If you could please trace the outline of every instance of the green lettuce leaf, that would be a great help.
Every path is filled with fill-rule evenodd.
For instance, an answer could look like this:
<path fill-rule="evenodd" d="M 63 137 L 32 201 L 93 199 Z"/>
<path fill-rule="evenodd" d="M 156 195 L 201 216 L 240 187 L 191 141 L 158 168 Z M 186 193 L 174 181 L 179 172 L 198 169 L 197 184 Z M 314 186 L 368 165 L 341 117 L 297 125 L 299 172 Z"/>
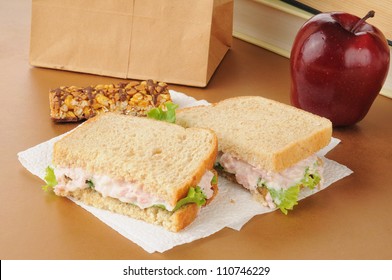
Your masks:
<path fill-rule="evenodd" d="M 162 108 L 154 108 L 147 112 L 147 117 L 153 119 L 165 121 L 171 123 L 175 123 L 176 119 L 175 109 L 178 108 L 178 104 L 175 104 L 171 102 L 165 102 L 166 110 L 162 110 Z"/>
<path fill-rule="evenodd" d="M 95 187 L 95 186 L 92 180 L 90 179 L 91 180 L 86 180 L 85 182 L 89 187 L 90 188 L 94 189 Z"/>
<path fill-rule="evenodd" d="M 214 175 L 211 181 L 211 185 L 216 185 L 218 183 L 218 179 L 216 175 Z"/>
<path fill-rule="evenodd" d="M 284 214 L 288 214 L 288 210 L 292 210 L 294 206 L 298 204 L 298 197 L 301 187 L 308 188 L 312 190 L 320 183 L 321 179 L 320 174 L 316 172 L 312 173 L 309 172 L 309 168 L 306 168 L 305 170 L 303 179 L 295 185 L 285 190 L 281 189 L 282 190 L 277 190 L 272 188 L 268 188 L 268 187 L 264 181 L 259 180 L 260 184 L 258 186 L 267 188 L 274 202 L 277 206 Z"/>
<path fill-rule="evenodd" d="M 190 203 L 195 203 L 200 206 L 204 205 L 206 202 L 206 197 L 204 193 L 202 191 L 199 186 L 195 186 L 197 187 L 192 187 L 190 188 L 186 197 L 178 201 L 174 209 L 173 208 L 173 212 L 177 210 L 184 205 Z"/>
<path fill-rule="evenodd" d="M 320 174 L 316 173 L 318 172 L 312 173 L 309 172 L 309 168 L 308 167 L 305 171 L 305 173 L 304 177 L 301 181 L 301 183 L 303 186 L 308 188 L 312 190 L 320 183 L 321 179 Z"/>
<path fill-rule="evenodd" d="M 43 186 L 42 185 L 42 190 L 46 191 L 47 192 L 52 189 L 54 189 L 52 188 L 58 184 L 58 183 L 56 179 L 55 172 L 54 174 L 54 169 L 49 166 L 45 169 L 46 174 L 44 178 L 44 179 L 47 184 Z"/>
<path fill-rule="evenodd" d="M 291 187 L 285 190 L 281 189 L 282 190 L 277 190 L 272 188 L 268 188 L 269 191 L 272 198 L 274 202 L 277 206 L 283 213 L 287 215 L 288 213 L 287 209 L 288 210 L 292 210 L 294 206 L 298 204 L 298 196 L 300 189 L 300 185 L 298 184 L 296 185 Z"/>
<path fill-rule="evenodd" d="M 218 171 L 224 171 L 224 167 L 221 165 L 219 161 L 216 161 L 214 164 L 214 169 Z"/>

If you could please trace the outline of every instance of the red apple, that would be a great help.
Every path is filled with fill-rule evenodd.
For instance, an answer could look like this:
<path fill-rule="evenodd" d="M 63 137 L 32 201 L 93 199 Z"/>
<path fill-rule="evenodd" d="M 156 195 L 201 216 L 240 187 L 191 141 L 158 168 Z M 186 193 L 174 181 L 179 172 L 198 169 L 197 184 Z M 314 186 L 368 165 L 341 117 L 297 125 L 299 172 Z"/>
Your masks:
<path fill-rule="evenodd" d="M 387 40 L 379 29 L 365 22 L 367 18 L 375 16 L 372 10 L 362 19 L 347 13 L 337 12 L 317 14 L 306 22 L 299 31 L 293 44 L 290 59 L 291 81 L 291 103 L 295 106 L 330 119 L 334 126 L 345 126 L 355 124 L 364 118 L 382 87 L 387 76 L 389 66 L 390 52 Z"/>

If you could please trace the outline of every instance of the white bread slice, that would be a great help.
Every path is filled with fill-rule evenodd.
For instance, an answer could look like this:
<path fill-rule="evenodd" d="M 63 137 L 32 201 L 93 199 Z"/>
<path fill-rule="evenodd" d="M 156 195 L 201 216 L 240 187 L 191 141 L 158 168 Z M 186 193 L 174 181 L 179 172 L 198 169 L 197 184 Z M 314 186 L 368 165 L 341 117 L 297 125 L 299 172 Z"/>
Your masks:
<path fill-rule="evenodd" d="M 332 123 L 327 119 L 279 102 L 256 96 L 241 96 L 227 99 L 209 106 L 200 106 L 176 110 L 176 123 L 185 127 L 196 127 L 209 128 L 215 131 L 218 137 L 219 151 L 232 154 L 233 156 L 261 169 L 279 172 L 310 156 L 329 143 L 332 135 Z"/>
<path fill-rule="evenodd" d="M 185 197 L 190 187 L 196 186 L 206 171 L 212 169 L 217 153 L 217 137 L 211 130 L 196 128 L 186 129 L 177 125 L 145 118 L 128 116 L 114 113 L 106 113 L 90 119 L 62 139 L 55 143 L 53 154 L 53 167 L 80 168 L 90 173 L 106 175 L 114 179 L 123 180 L 143 185 L 143 190 L 160 197 L 174 206 L 178 200 Z M 59 195 L 70 196 L 95 207 L 109 210 L 155 224 L 161 225 L 170 230 L 177 231 L 183 228 L 194 220 L 199 209 L 195 204 L 189 204 L 172 213 L 161 208 L 153 207 L 143 210 L 133 205 L 111 198 L 103 197 L 97 192 L 90 189 L 85 189 L 72 192 L 60 192 Z"/>

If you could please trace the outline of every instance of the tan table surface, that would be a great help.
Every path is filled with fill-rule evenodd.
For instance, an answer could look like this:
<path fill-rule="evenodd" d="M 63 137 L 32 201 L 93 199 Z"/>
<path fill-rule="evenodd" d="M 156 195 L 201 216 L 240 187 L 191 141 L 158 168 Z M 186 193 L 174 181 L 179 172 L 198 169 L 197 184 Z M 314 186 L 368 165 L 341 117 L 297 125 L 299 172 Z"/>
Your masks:
<path fill-rule="evenodd" d="M 302 201 L 293 212 L 286 216 L 277 211 L 268 214 L 256 216 L 239 231 L 224 229 L 209 237 L 176 247 L 164 253 L 149 254 L 67 199 L 45 194 L 40 188 L 42 181 L 25 170 L 17 159 L 17 153 L 71 129 L 75 124 L 54 125 L 49 117 L 48 90 L 62 85 L 81 85 L 118 82 L 120 79 L 31 67 L 28 62 L 29 37 L 31 2 L 26 0 L 0 2 L 0 70 L 1 100 L 0 104 L 1 142 L 1 153 L 0 170 L 2 182 L 0 196 L 0 259 L 392 259 L 392 164 L 391 131 L 392 111 L 392 100 L 382 96 L 377 98 L 366 118 L 356 126 L 334 130 L 333 136 L 343 140 L 327 157 L 351 168 L 354 173 L 323 191 Z M 171 85 L 172 89 L 212 102 L 236 95 L 258 95 L 289 103 L 289 75 L 287 59 L 239 40 L 234 40 L 234 44 L 206 88 L 199 88 Z"/>

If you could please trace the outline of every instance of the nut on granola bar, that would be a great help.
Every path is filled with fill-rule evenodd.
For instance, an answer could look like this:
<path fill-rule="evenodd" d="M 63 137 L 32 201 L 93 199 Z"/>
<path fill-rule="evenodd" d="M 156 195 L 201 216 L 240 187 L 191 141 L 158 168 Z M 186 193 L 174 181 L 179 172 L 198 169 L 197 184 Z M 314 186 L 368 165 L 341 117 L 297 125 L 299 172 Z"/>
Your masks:
<path fill-rule="evenodd" d="M 148 80 L 146 81 L 133 81 L 126 83 L 99 85 L 85 87 L 69 86 L 63 86 L 49 91 L 50 114 L 52 119 L 56 122 L 75 122 L 85 120 L 102 112 L 113 111 L 136 116 L 145 116 L 150 109 L 157 107 L 163 107 L 165 102 L 172 100 L 166 83 Z"/>

